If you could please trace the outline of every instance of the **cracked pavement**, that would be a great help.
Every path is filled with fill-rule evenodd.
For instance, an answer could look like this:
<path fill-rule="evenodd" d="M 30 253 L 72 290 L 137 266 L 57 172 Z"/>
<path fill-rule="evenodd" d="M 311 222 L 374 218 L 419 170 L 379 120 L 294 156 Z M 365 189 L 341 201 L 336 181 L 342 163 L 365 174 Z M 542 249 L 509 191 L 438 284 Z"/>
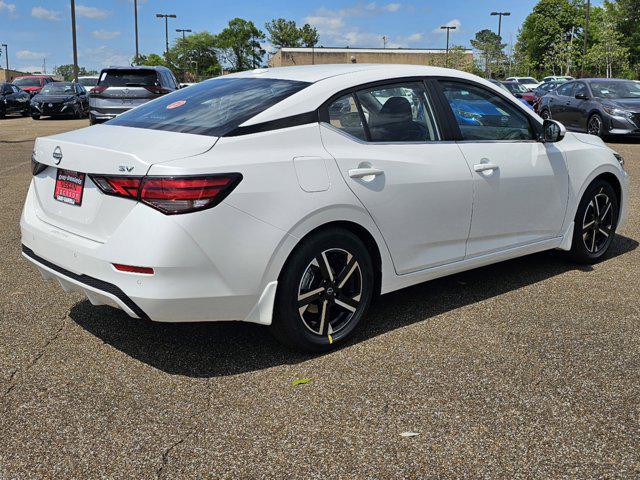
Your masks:
<path fill-rule="evenodd" d="M 615 144 L 632 176 L 630 218 L 605 261 L 591 268 L 568 264 L 556 253 L 539 254 L 434 281 L 381 297 L 352 343 L 337 352 L 317 357 L 289 352 L 274 341 L 263 326 L 235 323 L 175 325 L 143 322 L 110 307 L 94 307 L 78 295 L 65 294 L 55 283 L 47 282 L 20 256 L 19 215 L 30 178 L 29 159 L 34 137 L 86 126 L 87 121 L 8 118 L 0 122 L 0 372 L 0 479 L 63 478 L 536 478 L 628 478 L 640 476 L 640 300 L 640 193 L 640 143 Z M 290 382 L 304 376 L 313 381 L 293 387 Z M 407 438 L 399 435 L 409 430 L 420 434 Z"/>

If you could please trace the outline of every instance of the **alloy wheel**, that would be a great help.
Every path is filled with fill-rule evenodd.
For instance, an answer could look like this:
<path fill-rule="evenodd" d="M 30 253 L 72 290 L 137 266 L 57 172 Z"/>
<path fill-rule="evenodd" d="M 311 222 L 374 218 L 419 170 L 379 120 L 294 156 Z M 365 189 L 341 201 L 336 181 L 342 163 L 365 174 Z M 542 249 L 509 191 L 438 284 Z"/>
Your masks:
<path fill-rule="evenodd" d="M 591 254 L 597 254 L 603 250 L 607 246 L 613 231 L 613 225 L 614 219 L 612 205 L 611 201 L 608 195 L 601 189 L 592 199 L 587 206 L 583 217 L 582 230 L 582 236 L 584 245 L 587 251 Z"/>
<path fill-rule="evenodd" d="M 598 115 L 593 115 L 589 121 L 588 128 L 588 133 L 594 135 L 599 136 L 601 131 L 602 125 L 602 121 Z"/>
<path fill-rule="evenodd" d="M 550 112 L 546 109 L 541 112 L 541 118 L 542 118 L 546 120 L 551 118 Z"/>
<path fill-rule="evenodd" d="M 343 249 L 337 248 L 331 248 L 323 251 L 309 263 L 303 273 L 298 289 L 297 306 L 300 318 L 306 328 L 315 334 L 321 336 L 333 335 L 346 327 L 353 318 L 361 303 L 363 284 L 361 268 L 353 254 Z"/>

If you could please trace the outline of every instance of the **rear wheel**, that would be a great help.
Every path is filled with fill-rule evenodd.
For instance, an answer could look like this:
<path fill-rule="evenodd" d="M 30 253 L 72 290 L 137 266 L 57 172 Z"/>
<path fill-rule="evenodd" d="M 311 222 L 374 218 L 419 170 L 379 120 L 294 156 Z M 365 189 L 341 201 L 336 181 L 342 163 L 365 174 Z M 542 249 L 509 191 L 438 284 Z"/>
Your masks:
<path fill-rule="evenodd" d="M 30 116 L 30 107 L 27 106 L 27 108 L 21 112 L 21 113 L 23 117 L 27 117 Z"/>
<path fill-rule="evenodd" d="M 39 120 L 40 119 L 40 115 L 36 114 L 32 114 L 31 117 L 31 118 L 35 120 Z"/>
<path fill-rule="evenodd" d="M 540 117 L 546 120 L 547 119 L 551 119 L 551 115 L 549 110 L 546 108 L 540 111 Z"/>
<path fill-rule="evenodd" d="M 597 180 L 586 191 L 579 205 L 574 221 L 574 232 L 570 254 L 573 259 L 581 263 L 596 263 L 601 257 L 605 255 L 612 242 L 618 221 L 619 209 L 618 199 L 615 191 L 609 182 L 602 180 Z"/>
<path fill-rule="evenodd" d="M 367 249 L 357 236 L 347 230 L 335 228 L 320 232 L 305 240 L 293 253 L 287 262 L 279 279 L 273 322 L 271 329 L 275 337 L 286 345 L 306 351 L 321 352 L 329 350 L 344 342 L 357 326 L 366 312 L 373 296 L 374 280 L 373 265 Z"/>

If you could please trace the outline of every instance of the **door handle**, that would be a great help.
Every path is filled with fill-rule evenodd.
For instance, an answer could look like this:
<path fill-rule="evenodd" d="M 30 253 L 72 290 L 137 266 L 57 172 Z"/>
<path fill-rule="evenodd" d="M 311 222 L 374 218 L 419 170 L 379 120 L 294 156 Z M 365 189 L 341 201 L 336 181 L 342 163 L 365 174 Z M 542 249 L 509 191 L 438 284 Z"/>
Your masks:
<path fill-rule="evenodd" d="M 474 171 L 477 172 L 493 171 L 499 169 L 498 165 L 490 163 L 480 163 L 482 164 L 478 164 L 474 165 Z"/>
<path fill-rule="evenodd" d="M 360 168 L 350 169 L 348 173 L 351 178 L 357 178 L 355 179 L 371 176 L 377 176 L 383 174 L 383 170 L 375 168 L 370 167 L 368 168 Z"/>

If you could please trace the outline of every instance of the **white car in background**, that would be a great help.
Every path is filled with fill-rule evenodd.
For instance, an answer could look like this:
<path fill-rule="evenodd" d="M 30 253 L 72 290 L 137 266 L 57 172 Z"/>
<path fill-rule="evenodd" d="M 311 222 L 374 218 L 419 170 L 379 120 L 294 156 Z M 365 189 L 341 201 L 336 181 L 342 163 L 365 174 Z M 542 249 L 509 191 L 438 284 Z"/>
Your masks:
<path fill-rule="evenodd" d="M 536 88 L 540 85 L 541 85 L 541 82 L 532 77 L 510 77 L 505 80 L 508 81 L 514 81 L 519 83 L 523 85 L 530 90 L 534 90 Z"/>
<path fill-rule="evenodd" d="M 554 120 L 543 121 L 502 89 L 481 78 L 459 71 L 421 66 L 357 65 L 306 66 L 250 71 L 209 80 L 151 101 L 104 124 L 36 140 L 32 159 L 33 176 L 21 219 L 23 254 L 48 278 L 55 278 L 65 290 L 82 291 L 93 304 L 110 304 L 132 316 L 165 322 L 240 320 L 267 325 L 286 344 L 312 351 L 324 351 L 343 343 L 362 321 L 373 297 L 435 278 L 548 249 L 566 250 L 578 262 L 596 262 L 605 255 L 626 213 L 628 180 L 620 157 L 595 136 L 568 133 Z"/>
<path fill-rule="evenodd" d="M 542 83 L 551 82 L 567 82 L 575 79 L 571 76 L 548 76 L 543 78 Z"/>

